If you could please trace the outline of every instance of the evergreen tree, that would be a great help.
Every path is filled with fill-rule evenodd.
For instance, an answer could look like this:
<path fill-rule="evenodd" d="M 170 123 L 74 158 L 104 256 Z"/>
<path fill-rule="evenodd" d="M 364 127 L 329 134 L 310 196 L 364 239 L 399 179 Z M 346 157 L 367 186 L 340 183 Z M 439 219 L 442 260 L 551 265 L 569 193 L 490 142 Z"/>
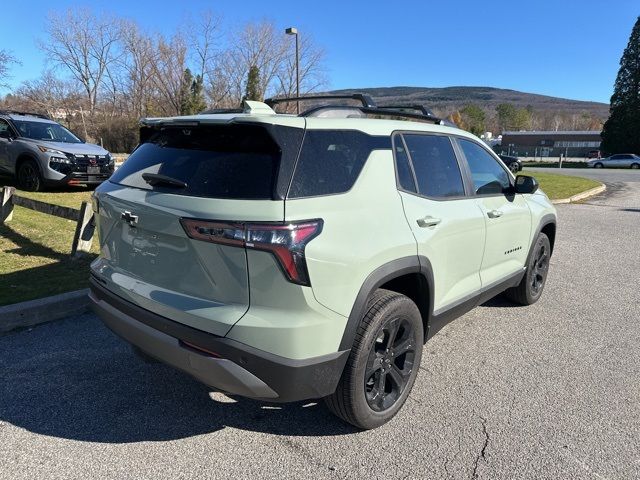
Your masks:
<path fill-rule="evenodd" d="M 204 92 L 203 80 L 201 75 L 197 75 L 193 81 L 191 86 L 190 97 L 190 110 L 192 114 L 195 114 L 201 112 L 207 108 Z"/>
<path fill-rule="evenodd" d="M 249 100 L 262 101 L 262 95 L 260 91 L 260 75 L 259 68 L 253 64 L 249 69 L 244 100 Z"/>
<path fill-rule="evenodd" d="M 180 115 L 189 115 L 193 113 L 191 110 L 191 89 L 193 82 L 193 76 L 189 68 L 186 68 L 183 74 L 181 85 L 180 94 Z"/>
<path fill-rule="evenodd" d="M 603 140 L 601 148 L 608 153 L 635 153 L 640 154 L 640 17 L 638 17 L 630 36 L 629 42 L 621 58 L 620 67 L 615 84 L 610 106 L 610 115 L 603 128 L 602 136 Z"/>
<path fill-rule="evenodd" d="M 180 99 L 180 115 L 193 115 L 199 113 L 207 108 L 206 102 L 204 96 L 204 90 L 202 77 L 199 75 L 193 76 L 190 69 L 186 68 L 184 72 L 182 80 Z"/>
<path fill-rule="evenodd" d="M 498 125 L 501 131 L 504 131 L 510 128 L 513 128 L 515 123 L 517 111 L 514 105 L 509 103 L 502 103 L 497 106 L 496 110 L 498 118 Z"/>
<path fill-rule="evenodd" d="M 478 136 L 484 133 L 485 129 L 485 112 L 477 104 L 468 104 L 460 111 L 463 121 L 463 128 Z"/>

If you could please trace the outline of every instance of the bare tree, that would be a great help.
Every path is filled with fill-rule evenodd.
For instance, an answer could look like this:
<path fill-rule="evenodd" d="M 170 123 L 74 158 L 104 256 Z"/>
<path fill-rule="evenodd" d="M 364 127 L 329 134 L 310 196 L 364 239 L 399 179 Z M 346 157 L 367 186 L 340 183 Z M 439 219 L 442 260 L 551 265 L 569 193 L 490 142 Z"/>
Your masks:
<path fill-rule="evenodd" d="M 230 69 L 232 81 L 232 94 L 238 98 L 242 97 L 249 72 L 252 66 L 257 67 L 259 74 L 259 87 L 261 96 L 267 93 L 281 68 L 287 52 L 287 45 L 285 35 L 276 28 L 273 22 L 267 21 L 247 24 L 237 37 L 232 41 Z"/>
<path fill-rule="evenodd" d="M 50 116 L 57 118 L 64 116 L 67 120 L 78 112 L 82 105 L 83 101 L 81 93 L 72 82 L 63 80 L 59 78 L 50 70 L 44 72 L 39 79 L 32 81 L 26 81 L 17 89 L 16 94 L 26 99 L 29 103 L 28 108 L 38 111 L 44 111 Z"/>
<path fill-rule="evenodd" d="M 51 14 L 48 19 L 47 31 L 49 39 L 41 43 L 41 48 L 49 55 L 52 62 L 57 66 L 64 66 L 82 87 L 86 94 L 89 106 L 90 114 L 94 113 L 97 103 L 99 91 L 103 84 L 108 68 L 118 59 L 117 42 L 121 31 L 118 24 L 118 20 L 107 15 L 96 16 L 90 11 L 86 9 L 79 10 L 68 10 L 64 15 Z"/>
<path fill-rule="evenodd" d="M 8 87 L 8 84 L 6 82 L 9 78 L 9 69 L 12 64 L 19 64 L 18 60 L 8 51 L 0 48 L 0 87 Z"/>
<path fill-rule="evenodd" d="M 222 35 L 221 33 L 222 17 L 208 10 L 202 13 L 197 22 L 190 22 L 188 29 L 190 41 L 189 45 L 193 52 L 194 59 L 197 64 L 196 75 L 200 75 L 203 80 L 209 82 L 212 74 L 215 70 L 216 58 L 220 49 L 218 44 L 221 40 Z"/>
<path fill-rule="evenodd" d="M 153 77 L 157 54 L 154 40 L 140 31 L 136 23 L 128 21 L 122 23 L 121 38 L 125 54 L 121 58 L 121 65 L 127 74 L 123 82 L 123 91 L 129 102 L 129 111 L 137 117 L 145 116 L 152 108 L 152 100 L 154 92 Z"/>
<path fill-rule="evenodd" d="M 157 43 L 157 54 L 153 59 L 151 81 L 157 91 L 159 99 L 159 107 L 162 114 L 169 115 L 180 115 L 184 90 L 184 73 L 187 67 L 187 45 L 183 36 L 179 34 L 175 34 L 169 41 L 159 36 Z"/>
<path fill-rule="evenodd" d="M 300 94 L 302 95 L 317 91 L 328 85 L 326 74 L 324 67 L 324 60 L 325 54 L 324 50 L 316 46 L 312 37 L 308 36 L 301 36 L 299 40 L 299 60 Z M 276 81 L 272 88 L 271 94 L 285 96 L 295 96 L 296 92 L 296 72 L 295 43 L 290 41 L 290 46 L 284 56 L 280 67 L 276 75 Z M 293 103 L 287 106 L 290 111 L 296 106 Z"/>

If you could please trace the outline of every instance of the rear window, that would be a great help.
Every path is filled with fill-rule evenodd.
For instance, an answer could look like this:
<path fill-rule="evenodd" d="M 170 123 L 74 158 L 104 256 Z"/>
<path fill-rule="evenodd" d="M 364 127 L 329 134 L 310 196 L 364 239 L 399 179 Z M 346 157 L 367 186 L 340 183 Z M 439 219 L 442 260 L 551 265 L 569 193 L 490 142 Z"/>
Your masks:
<path fill-rule="evenodd" d="M 341 130 L 307 130 L 290 189 L 288 198 L 299 198 L 343 193 L 351 189 L 359 175 L 367 159 L 374 149 L 391 149 L 390 136 L 372 136 L 359 131 Z"/>
<path fill-rule="evenodd" d="M 225 126 L 165 127 L 151 134 L 110 178 L 111 182 L 132 187 L 181 195 L 233 199 L 272 199 L 280 158 L 280 148 L 264 128 L 252 125 L 223 125 Z M 145 173 L 161 174 L 186 183 L 184 188 L 161 185 L 151 186 L 141 177 Z"/>
<path fill-rule="evenodd" d="M 418 186 L 418 192 L 422 195 L 435 198 L 457 197 L 465 195 L 463 180 L 451 142 L 448 137 L 422 134 L 403 134 L 413 166 Z"/>

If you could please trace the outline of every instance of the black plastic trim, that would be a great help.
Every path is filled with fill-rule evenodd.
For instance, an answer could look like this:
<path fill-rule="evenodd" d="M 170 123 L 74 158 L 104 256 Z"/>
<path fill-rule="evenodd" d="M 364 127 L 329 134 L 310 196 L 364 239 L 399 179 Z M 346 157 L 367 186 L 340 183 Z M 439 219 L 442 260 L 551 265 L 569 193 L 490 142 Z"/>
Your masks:
<path fill-rule="evenodd" d="M 502 280 L 483 288 L 477 293 L 461 300 L 449 306 L 434 314 L 430 320 L 427 340 L 431 338 L 448 323 L 465 314 L 477 306 L 482 304 L 504 291 L 519 284 L 526 271 L 523 269 Z"/>
<path fill-rule="evenodd" d="M 507 289 L 519 284 L 526 271 L 525 269 L 515 273 L 506 278 L 484 288 L 477 293 L 459 301 L 442 309 L 435 314 L 433 308 L 434 288 L 433 269 L 428 258 L 421 255 L 416 255 L 395 260 L 383 265 L 372 272 L 364 282 L 357 296 L 347 322 L 340 346 L 340 350 L 346 350 L 352 347 L 358 327 L 368 307 L 367 301 L 376 289 L 389 281 L 410 273 L 419 273 L 425 282 L 422 288 L 426 288 L 427 300 L 421 311 L 425 325 L 425 341 L 431 338 L 449 322 L 463 315 L 475 307 L 487 301 Z"/>
<path fill-rule="evenodd" d="M 367 306 L 367 302 L 373 292 L 382 285 L 393 279 L 412 273 L 420 273 L 424 278 L 428 292 L 428 305 L 426 309 L 427 320 L 430 318 L 433 310 L 433 297 L 434 299 L 433 284 L 434 286 L 431 264 L 426 257 L 415 255 L 394 260 L 379 267 L 370 274 L 365 280 L 359 291 L 349 316 L 347 322 L 339 348 L 341 350 L 347 350 L 352 348 L 356 333 L 359 325 L 366 311 Z"/>
<path fill-rule="evenodd" d="M 217 354 L 223 358 L 232 361 L 260 379 L 278 394 L 278 399 L 268 398 L 269 401 L 288 402 L 325 397 L 334 392 L 347 360 L 349 351 L 339 351 L 323 356 L 300 360 L 290 359 L 257 349 L 234 340 L 199 330 L 161 316 L 147 310 L 116 295 L 103 286 L 99 278 L 92 276 L 90 280 L 90 289 L 94 297 L 107 303 L 125 315 L 170 336 Z M 100 311 L 93 303 L 92 307 L 100 315 Z"/>
<path fill-rule="evenodd" d="M 557 220 L 555 214 L 547 214 L 542 217 L 536 230 L 532 238 L 529 251 L 527 258 L 526 265 L 528 265 L 534 250 L 534 247 L 540 233 L 541 233 L 542 229 L 551 224 L 555 226 L 556 232 L 556 237 L 552 240 L 551 249 L 550 255 L 554 254 L 553 253 L 555 242 L 555 238 L 557 238 Z"/>

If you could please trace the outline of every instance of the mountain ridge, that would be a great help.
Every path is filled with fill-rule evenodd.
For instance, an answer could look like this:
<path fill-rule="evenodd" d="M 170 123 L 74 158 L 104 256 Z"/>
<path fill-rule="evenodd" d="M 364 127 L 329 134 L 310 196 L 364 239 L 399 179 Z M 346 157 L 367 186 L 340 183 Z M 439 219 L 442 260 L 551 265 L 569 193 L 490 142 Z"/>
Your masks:
<path fill-rule="evenodd" d="M 401 103 L 424 104 L 433 110 L 437 110 L 441 113 L 449 113 L 459 109 L 469 104 L 475 104 L 488 111 L 495 110 L 496 106 L 502 103 L 510 103 L 518 107 L 526 107 L 530 105 L 535 111 L 544 112 L 562 112 L 570 114 L 588 113 L 599 118 L 606 119 L 609 113 L 609 104 L 592 101 L 576 100 L 503 88 L 480 86 L 419 87 L 411 86 L 393 86 L 391 87 L 374 87 L 330 90 L 326 94 L 337 94 L 364 93 L 369 94 L 378 104 L 391 103 Z"/>

